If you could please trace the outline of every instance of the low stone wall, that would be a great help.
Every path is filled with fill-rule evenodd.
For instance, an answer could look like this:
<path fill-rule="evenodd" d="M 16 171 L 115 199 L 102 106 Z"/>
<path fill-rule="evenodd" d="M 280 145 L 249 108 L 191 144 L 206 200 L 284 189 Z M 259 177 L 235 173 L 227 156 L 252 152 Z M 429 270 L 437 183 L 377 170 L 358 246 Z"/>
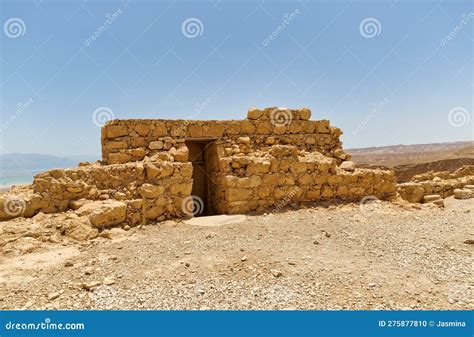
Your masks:
<path fill-rule="evenodd" d="M 474 176 L 474 165 L 464 165 L 458 169 L 453 172 L 449 171 L 432 172 L 428 172 L 421 174 L 413 176 L 412 181 L 416 181 L 439 180 L 440 179 L 455 179 L 464 177 L 469 176 Z"/>
<path fill-rule="evenodd" d="M 110 165 L 91 165 L 70 169 L 58 169 L 49 171 L 36 175 L 33 184 L 33 191 L 21 197 L 24 207 L 23 216 L 32 216 L 38 212 L 51 213 L 66 210 L 70 208 L 77 209 L 88 201 L 115 199 L 124 202 L 128 205 L 127 220 L 132 226 L 147 219 L 169 218 L 180 216 L 182 199 L 190 195 L 192 186 L 192 163 L 172 162 L 157 159 L 142 162 Z M 3 214 L 3 219 L 12 218 L 7 214 Z M 84 202 L 72 202 L 84 199 Z"/>
<path fill-rule="evenodd" d="M 288 146 L 274 146 L 269 153 L 258 157 L 225 157 L 220 160 L 219 172 L 216 176 L 216 192 L 217 212 L 222 213 L 244 213 L 252 211 L 260 211 L 293 203 L 300 204 L 333 199 L 352 201 L 361 200 L 364 196 L 373 195 L 383 200 L 394 196 L 396 192 L 395 177 L 392 171 L 356 169 L 353 173 L 336 167 L 337 159 L 326 157 L 317 152 L 299 156 L 296 147 Z"/>
<path fill-rule="evenodd" d="M 457 179 L 435 180 L 428 180 L 398 184 L 398 192 L 403 199 L 413 203 L 419 203 L 423 201 L 424 196 L 437 194 L 444 198 L 448 197 L 454 194 L 454 189 L 460 189 L 467 185 L 474 185 L 474 175 L 472 176 L 465 176 Z"/>

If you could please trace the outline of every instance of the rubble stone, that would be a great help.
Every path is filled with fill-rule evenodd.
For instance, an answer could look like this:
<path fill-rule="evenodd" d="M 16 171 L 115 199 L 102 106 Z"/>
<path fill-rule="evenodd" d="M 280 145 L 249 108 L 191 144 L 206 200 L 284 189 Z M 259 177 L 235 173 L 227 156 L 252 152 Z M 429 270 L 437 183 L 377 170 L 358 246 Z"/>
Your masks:
<path fill-rule="evenodd" d="M 454 192 L 454 197 L 457 199 L 469 199 L 474 197 L 474 191 L 470 189 L 455 189 Z"/>

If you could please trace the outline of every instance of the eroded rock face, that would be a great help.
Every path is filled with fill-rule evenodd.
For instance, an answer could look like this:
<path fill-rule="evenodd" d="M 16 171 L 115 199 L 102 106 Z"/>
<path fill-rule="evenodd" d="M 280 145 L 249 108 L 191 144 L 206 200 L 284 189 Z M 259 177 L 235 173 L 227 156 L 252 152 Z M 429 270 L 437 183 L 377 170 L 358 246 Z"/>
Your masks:
<path fill-rule="evenodd" d="M 55 213 L 72 209 L 78 218 L 67 222 L 63 230 L 79 240 L 97 236 L 97 230 L 113 226 L 131 227 L 153 221 L 189 216 L 189 211 L 193 212 L 193 166 L 189 142 L 206 141 L 206 155 L 197 161 L 205 162 L 207 180 L 208 200 L 204 200 L 212 212 L 230 214 L 269 210 L 289 204 L 296 205 L 324 200 L 338 200 L 357 201 L 368 195 L 383 199 L 392 198 L 396 193 L 395 179 L 392 171 L 357 169 L 343 149 L 340 140 L 341 130 L 331 126 L 328 120 L 310 121 L 311 111 L 307 109 L 270 108 L 264 109 L 249 109 L 248 119 L 239 121 L 116 120 L 107 123 L 102 129 L 102 162 L 84 165 L 74 169 L 52 170 L 36 175 L 32 186 L 23 191 L 12 191 L 8 197 L 19 198 L 18 204 L 12 203 L 20 212 L 5 212 L 6 194 L 0 194 L 0 220 L 20 216 L 30 217 L 38 213 Z M 414 200 L 421 200 L 424 194 L 420 192 Z"/>

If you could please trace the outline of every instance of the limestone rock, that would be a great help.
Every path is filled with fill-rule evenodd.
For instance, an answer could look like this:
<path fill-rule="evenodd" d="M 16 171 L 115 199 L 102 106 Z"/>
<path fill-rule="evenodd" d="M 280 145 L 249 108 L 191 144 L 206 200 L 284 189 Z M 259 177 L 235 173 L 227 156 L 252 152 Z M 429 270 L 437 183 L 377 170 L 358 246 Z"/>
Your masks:
<path fill-rule="evenodd" d="M 84 198 L 82 198 L 78 200 L 74 200 L 69 203 L 69 207 L 74 210 L 77 210 L 83 206 L 88 203 L 93 202 L 93 200 L 89 200 Z"/>
<path fill-rule="evenodd" d="M 126 125 L 107 125 L 106 127 L 105 125 L 107 136 L 107 137 L 112 138 L 114 138 L 128 135 L 128 129 Z"/>
<path fill-rule="evenodd" d="M 309 120 L 311 116 L 311 110 L 307 108 L 302 108 L 304 109 L 300 109 L 299 112 L 300 119 L 305 120 Z"/>
<path fill-rule="evenodd" d="M 81 287 L 87 290 L 92 290 L 94 288 L 98 287 L 102 285 L 102 282 L 98 281 L 91 281 L 89 282 L 81 283 Z"/>
<path fill-rule="evenodd" d="M 278 277 L 277 278 L 282 276 L 284 274 L 279 270 L 275 269 L 271 269 L 271 272 L 274 277 Z"/>
<path fill-rule="evenodd" d="M 263 114 L 263 111 L 256 108 L 250 108 L 248 111 L 247 118 L 249 119 L 256 120 L 260 118 Z"/>
<path fill-rule="evenodd" d="M 150 184 L 143 184 L 139 189 L 140 193 L 143 197 L 153 199 L 157 198 L 162 195 L 164 191 L 164 187 L 162 186 L 158 186 Z"/>
<path fill-rule="evenodd" d="M 80 241 L 84 241 L 98 237 L 98 230 L 92 226 L 91 222 L 90 222 L 89 218 L 85 217 L 81 217 L 81 218 L 65 220 L 63 223 L 61 230 L 63 234 L 73 239 Z"/>
<path fill-rule="evenodd" d="M 469 199 L 474 197 L 474 191 L 470 189 L 455 189 L 454 192 L 454 197 L 457 199 Z"/>
<path fill-rule="evenodd" d="M 150 142 L 149 147 L 149 149 L 154 150 L 160 150 L 162 149 L 164 145 L 163 141 L 152 141 L 154 142 Z"/>
<path fill-rule="evenodd" d="M 188 148 L 183 146 L 178 149 L 172 147 L 169 152 L 174 158 L 175 161 L 184 162 L 188 161 L 188 157 L 189 151 L 188 153 Z"/>
<path fill-rule="evenodd" d="M 408 183 L 400 184 L 398 190 L 402 198 L 408 201 L 414 203 L 420 203 L 424 195 L 424 188 L 418 183 L 414 183 L 410 182 Z"/>
<path fill-rule="evenodd" d="M 356 167 L 355 163 L 352 161 L 345 161 L 341 163 L 340 168 L 350 172 L 354 171 Z"/>
<path fill-rule="evenodd" d="M 287 157 L 289 156 L 296 157 L 298 154 L 297 148 L 295 146 L 285 145 L 273 145 L 270 150 L 270 154 L 276 158 Z"/>
<path fill-rule="evenodd" d="M 444 203 L 444 199 L 440 199 L 432 201 L 432 203 L 440 207 L 444 207 L 445 206 Z"/>
<path fill-rule="evenodd" d="M 86 204 L 75 212 L 80 216 L 87 216 L 94 227 L 101 228 L 116 225 L 126 220 L 126 205 L 124 202 L 113 200 L 108 200 L 104 201 L 97 201 L 90 203 Z"/>
<path fill-rule="evenodd" d="M 434 195 L 426 195 L 423 197 L 423 201 L 424 203 L 428 203 L 436 201 L 442 199 L 440 195 L 436 194 L 432 194 Z"/>

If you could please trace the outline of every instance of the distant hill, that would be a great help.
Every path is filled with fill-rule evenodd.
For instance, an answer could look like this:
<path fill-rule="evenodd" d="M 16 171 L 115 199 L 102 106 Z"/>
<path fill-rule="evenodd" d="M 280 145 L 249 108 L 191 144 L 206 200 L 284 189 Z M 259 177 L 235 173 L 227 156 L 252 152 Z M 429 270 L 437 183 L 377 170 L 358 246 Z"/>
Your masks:
<path fill-rule="evenodd" d="M 74 161 L 78 164 L 81 162 L 94 162 L 101 159 L 100 156 L 88 155 L 70 155 L 72 156 L 68 156 L 67 159 L 70 159 Z"/>
<path fill-rule="evenodd" d="M 99 159 L 93 156 L 73 156 L 70 158 L 60 157 L 42 154 L 33 154 L 14 153 L 10 154 L 6 154 L 0 155 L 0 177 L 30 175 L 38 172 L 55 168 L 68 168 L 77 166 L 80 161 L 94 161 Z"/>
<path fill-rule="evenodd" d="M 464 165 L 474 165 L 474 142 L 470 141 L 465 141 L 461 142 L 405 145 L 397 145 L 389 146 L 351 149 L 345 150 L 352 154 L 352 160 L 360 167 L 382 167 L 394 169 L 399 182 L 404 182 L 410 180 L 414 175 L 424 173 L 430 171 L 453 171 Z"/>
<path fill-rule="evenodd" d="M 399 165 L 425 163 L 439 160 L 463 158 L 474 158 L 474 141 L 461 141 L 459 142 L 424 144 L 402 145 L 398 145 L 378 147 L 361 148 L 355 149 L 348 149 L 345 151 L 351 153 L 354 161 L 358 164 L 381 165 L 391 167 Z"/>

